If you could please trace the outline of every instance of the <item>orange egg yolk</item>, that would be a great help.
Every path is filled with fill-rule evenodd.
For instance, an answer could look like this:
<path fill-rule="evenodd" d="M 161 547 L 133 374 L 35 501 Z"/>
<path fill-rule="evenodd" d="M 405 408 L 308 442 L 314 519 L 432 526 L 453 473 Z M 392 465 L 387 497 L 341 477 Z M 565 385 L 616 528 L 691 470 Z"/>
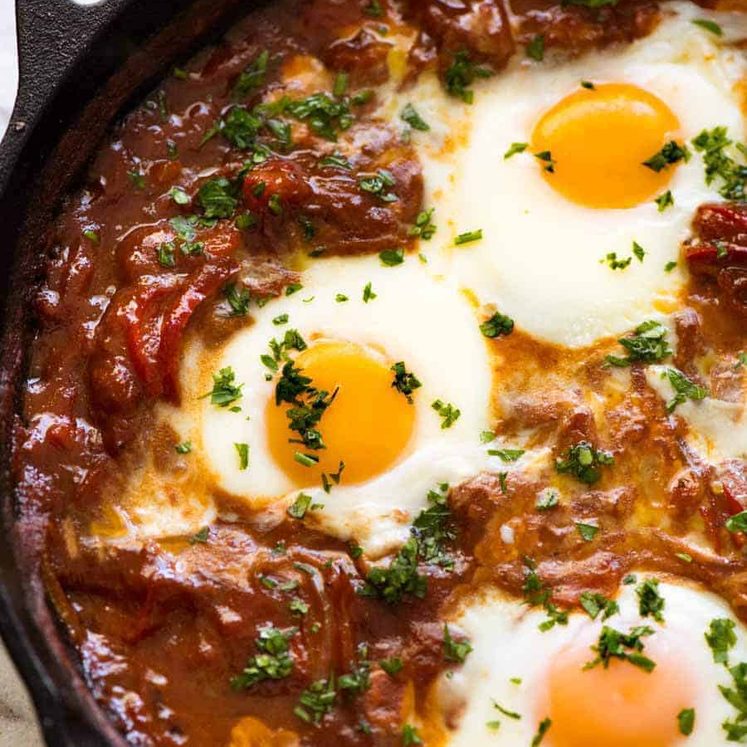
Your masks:
<path fill-rule="evenodd" d="M 681 664 L 681 652 L 647 638 L 644 654 L 656 662 L 656 667 L 649 673 L 627 661 L 612 659 L 607 669 L 600 665 L 584 671 L 583 666 L 595 656 L 587 646 L 576 645 L 561 652 L 551 664 L 547 686 L 547 699 L 538 712 L 540 718 L 549 717 L 552 723 L 547 740 L 549 747 L 668 747 L 681 743 L 677 717 L 681 710 L 694 706 L 696 696 L 694 678 Z"/>
<path fill-rule="evenodd" d="M 549 184 L 569 200 L 590 208 L 628 208 L 650 200 L 666 189 L 676 166 L 670 165 L 657 172 L 642 163 L 658 153 L 667 142 L 676 138 L 679 127 L 678 119 L 665 103 L 654 95 L 634 85 L 611 83 L 597 85 L 592 89 L 580 88 L 560 101 L 544 114 L 534 128 L 531 145 L 534 153 L 549 154 L 550 160 L 537 159 Z"/>
<path fill-rule="evenodd" d="M 311 381 L 314 388 L 332 393 L 337 389 L 337 395 L 323 414 L 316 428 L 322 435 L 325 449 L 309 450 L 302 444 L 288 442 L 299 438 L 299 434 L 289 429 L 288 404 L 276 405 L 274 398 L 267 405 L 267 426 L 270 451 L 277 464 L 299 487 L 320 481 L 322 473 L 337 474 L 340 461 L 345 463 L 341 481 L 347 484 L 363 482 L 384 472 L 404 454 L 413 432 L 415 419 L 415 408 L 405 396 L 392 387 L 394 376 L 389 362 L 359 345 L 348 342 L 329 341 L 317 343 L 298 356 L 294 363 Z M 318 464 L 306 467 L 295 459 L 296 452 L 319 457 Z"/>

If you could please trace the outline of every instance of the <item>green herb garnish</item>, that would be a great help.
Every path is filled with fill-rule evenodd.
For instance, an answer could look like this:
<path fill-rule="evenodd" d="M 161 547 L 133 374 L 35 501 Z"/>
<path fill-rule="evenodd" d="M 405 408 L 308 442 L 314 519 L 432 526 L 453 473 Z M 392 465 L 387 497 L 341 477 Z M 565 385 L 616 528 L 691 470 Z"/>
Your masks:
<path fill-rule="evenodd" d="M 614 457 L 610 452 L 596 449 L 590 442 L 581 441 L 568 448 L 565 458 L 557 458 L 555 464 L 556 469 L 559 473 L 570 474 L 584 484 L 591 485 L 598 481 L 601 476 L 601 467 L 614 464 Z"/>

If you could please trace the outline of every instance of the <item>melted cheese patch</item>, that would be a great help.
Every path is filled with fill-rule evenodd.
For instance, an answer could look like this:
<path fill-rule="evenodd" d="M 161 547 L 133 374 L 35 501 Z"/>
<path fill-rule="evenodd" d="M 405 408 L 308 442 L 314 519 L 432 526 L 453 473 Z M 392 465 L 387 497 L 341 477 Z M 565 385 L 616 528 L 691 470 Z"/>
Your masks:
<path fill-rule="evenodd" d="M 684 419 L 689 427 L 687 438 L 690 444 L 706 460 L 716 462 L 731 458 L 747 458 L 747 399 L 740 402 L 728 402 L 707 396 L 701 400 L 694 400 L 686 398 L 672 410 L 675 415 Z M 673 403 L 677 394 L 668 375 L 669 367 L 654 365 L 646 369 L 647 382 L 667 404 Z"/>

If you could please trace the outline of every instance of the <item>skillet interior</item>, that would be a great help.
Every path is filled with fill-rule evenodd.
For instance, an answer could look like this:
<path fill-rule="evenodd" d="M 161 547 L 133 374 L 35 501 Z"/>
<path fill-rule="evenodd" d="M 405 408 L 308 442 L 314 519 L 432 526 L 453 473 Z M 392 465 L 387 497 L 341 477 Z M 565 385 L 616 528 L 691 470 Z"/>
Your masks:
<path fill-rule="evenodd" d="M 65 1 L 51 4 L 46 0 L 17 0 L 17 19 L 20 68 L 19 92 L 10 127 L 0 149 L 0 219 L 4 232 L 3 250 L 0 254 L 0 309 L 2 313 L 2 342 L 0 349 L 0 530 L 6 551 L 0 555 L 0 632 L 33 697 L 48 745 L 77 746 L 124 743 L 90 695 L 45 600 L 43 586 L 34 568 L 31 549 L 36 540 L 28 531 L 21 537 L 14 530 L 14 510 L 9 472 L 11 426 L 16 415 L 28 341 L 33 333 L 28 291 L 38 271 L 47 229 L 63 195 L 68 192 L 115 118 L 154 84 L 165 69 L 220 34 L 233 19 L 240 4 L 237 0 L 108 0 L 100 6 L 81 7 Z"/>

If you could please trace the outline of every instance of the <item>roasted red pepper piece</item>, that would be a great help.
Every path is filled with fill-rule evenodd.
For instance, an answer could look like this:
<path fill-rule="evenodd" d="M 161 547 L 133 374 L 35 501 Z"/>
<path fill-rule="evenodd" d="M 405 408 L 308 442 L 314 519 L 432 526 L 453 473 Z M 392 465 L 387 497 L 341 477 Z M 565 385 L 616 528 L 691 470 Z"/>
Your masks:
<path fill-rule="evenodd" d="M 287 205 L 299 205 L 308 197 L 310 190 L 303 171 L 296 163 L 290 160 L 278 158 L 271 158 L 251 170 L 244 179 L 243 190 L 245 203 L 251 211 L 258 214 L 261 220 L 270 215 L 281 215 Z"/>
<path fill-rule="evenodd" d="M 747 317 L 747 205 L 739 203 L 704 204 L 698 209 L 693 224 L 694 238 L 685 243 L 683 248 L 684 256 L 690 270 L 695 275 L 713 277 L 721 291 L 721 296 L 728 306 L 741 316 Z"/>

